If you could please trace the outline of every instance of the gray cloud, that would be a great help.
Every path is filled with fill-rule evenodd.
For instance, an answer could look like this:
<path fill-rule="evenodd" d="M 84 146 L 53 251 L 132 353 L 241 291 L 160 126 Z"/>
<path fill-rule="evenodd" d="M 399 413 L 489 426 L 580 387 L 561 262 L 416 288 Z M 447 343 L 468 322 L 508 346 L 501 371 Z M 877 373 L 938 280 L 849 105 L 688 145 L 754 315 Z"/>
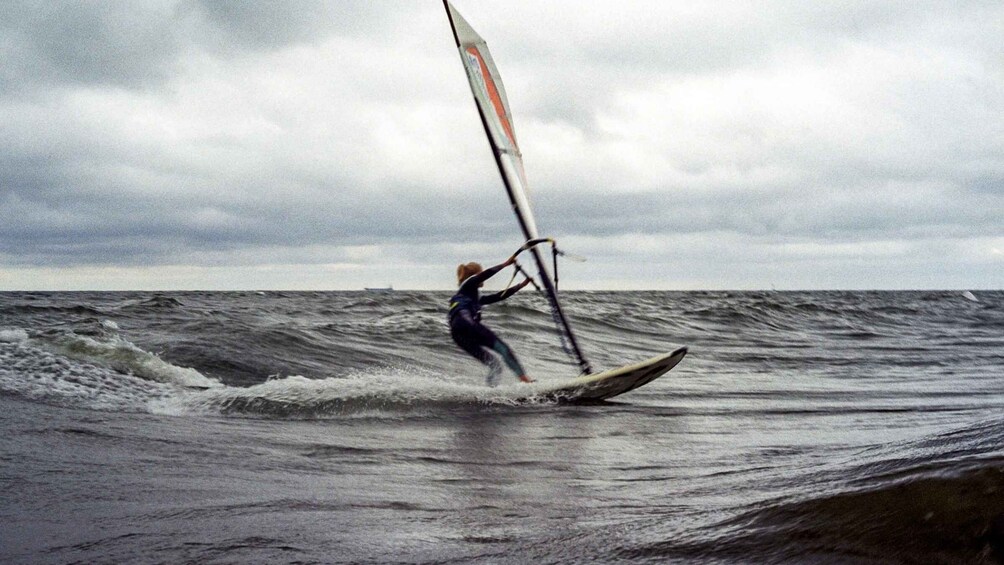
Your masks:
<path fill-rule="evenodd" d="M 650 257 L 654 276 L 693 286 L 744 286 L 805 262 L 818 261 L 816 287 L 848 265 L 898 265 L 895 277 L 874 275 L 875 284 L 909 286 L 911 273 L 941 272 L 945 281 L 957 280 L 953 268 L 978 273 L 978 284 L 1000 286 L 989 265 L 999 265 L 1004 244 L 1004 63 L 998 48 L 1004 10 L 994 3 L 773 3 L 769 6 L 678 3 L 578 6 L 554 3 L 496 4 L 472 0 L 459 6 L 490 43 L 507 84 L 542 230 L 581 245 L 597 258 L 583 279 L 617 286 L 617 262 Z M 518 238 L 439 6 L 382 2 L 164 2 L 147 3 L 8 3 L 0 26 L 0 214 L 0 268 L 71 270 L 91 266 L 126 269 L 178 265 L 266 267 L 279 261 L 312 266 L 344 260 L 362 268 L 383 261 L 414 261 L 416 272 L 428 273 L 476 253 L 505 253 Z M 741 257 L 756 257 L 763 270 L 733 268 Z M 684 279 L 673 253 L 686 255 L 693 279 Z"/>
<path fill-rule="evenodd" d="M 246 1 L 237 0 L 193 0 L 179 5 L 177 11 L 190 17 L 194 16 L 210 30 L 215 31 L 217 36 L 206 42 L 223 51 L 256 50 L 275 50 L 291 44 L 312 43 L 331 35 L 362 37 L 377 33 L 389 20 L 393 21 L 395 7 L 387 2 L 329 2 L 321 0 L 306 0 L 295 2 Z"/>
<path fill-rule="evenodd" d="M 167 79 L 169 69 L 164 66 L 172 61 L 180 47 L 179 38 L 172 27 L 173 9 L 169 2 L 148 2 L 137 4 L 106 2 L 57 2 L 47 3 L 13 0 L 4 4 L 4 15 L 0 20 L 0 32 L 5 38 L 0 47 L 5 64 L 0 72 L 2 91 L 6 92 L 40 84 L 99 85 L 138 87 Z"/>
<path fill-rule="evenodd" d="M 381 27 L 396 19 L 390 5 L 384 2 L 328 2 L 309 0 L 287 3 L 263 1 L 154 0 L 140 3 L 120 1 L 96 2 L 33 2 L 29 0 L 12 0 L 4 4 L 0 27 L 3 38 L 0 48 L 5 63 L 0 73 L 0 91 L 7 92 L 54 85 L 132 88 L 156 88 L 175 76 L 179 59 L 201 52 L 220 57 L 244 57 L 300 44 L 311 44 L 333 35 L 356 37 L 380 33 Z"/>

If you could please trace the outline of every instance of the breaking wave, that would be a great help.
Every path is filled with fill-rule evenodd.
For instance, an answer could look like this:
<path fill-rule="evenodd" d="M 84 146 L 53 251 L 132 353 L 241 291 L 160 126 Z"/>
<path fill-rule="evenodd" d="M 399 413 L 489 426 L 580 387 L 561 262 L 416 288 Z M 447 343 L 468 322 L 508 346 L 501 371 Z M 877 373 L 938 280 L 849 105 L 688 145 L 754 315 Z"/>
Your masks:
<path fill-rule="evenodd" d="M 119 409 L 149 411 L 167 414 L 227 414 L 247 417 L 308 418 L 334 417 L 361 413 L 413 411 L 462 404 L 507 405 L 554 402 L 546 398 L 527 398 L 525 385 L 506 385 L 492 389 L 482 385 L 452 383 L 430 371 L 414 368 L 375 368 L 365 371 L 355 371 L 345 376 L 314 379 L 301 376 L 274 377 L 263 383 L 245 387 L 227 386 L 191 368 L 176 366 L 120 337 L 113 322 L 104 321 L 100 324 L 104 335 L 79 335 L 73 332 L 51 332 L 30 337 L 27 331 L 17 328 L 0 330 L 0 392 L 51 403 L 99 409 Z"/>
<path fill-rule="evenodd" d="M 208 378 L 195 369 L 175 366 L 163 360 L 157 355 L 144 350 L 117 335 L 113 335 L 105 340 L 69 332 L 55 335 L 41 336 L 35 341 L 46 349 L 69 358 L 110 368 L 121 373 L 137 376 L 150 381 L 192 387 L 217 387 L 222 385 L 219 381 Z M 113 322 L 107 327 L 116 328 Z"/>

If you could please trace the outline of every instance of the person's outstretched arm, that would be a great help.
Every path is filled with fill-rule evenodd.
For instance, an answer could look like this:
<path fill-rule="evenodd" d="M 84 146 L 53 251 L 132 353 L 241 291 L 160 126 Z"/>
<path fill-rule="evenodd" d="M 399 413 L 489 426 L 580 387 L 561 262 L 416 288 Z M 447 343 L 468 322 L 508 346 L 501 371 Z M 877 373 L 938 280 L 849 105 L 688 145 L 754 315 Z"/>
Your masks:
<path fill-rule="evenodd" d="M 479 299 L 481 304 L 485 305 L 501 301 L 506 299 L 513 295 L 526 286 L 532 281 L 529 278 L 525 278 L 521 283 L 503 291 L 483 296 Z"/>

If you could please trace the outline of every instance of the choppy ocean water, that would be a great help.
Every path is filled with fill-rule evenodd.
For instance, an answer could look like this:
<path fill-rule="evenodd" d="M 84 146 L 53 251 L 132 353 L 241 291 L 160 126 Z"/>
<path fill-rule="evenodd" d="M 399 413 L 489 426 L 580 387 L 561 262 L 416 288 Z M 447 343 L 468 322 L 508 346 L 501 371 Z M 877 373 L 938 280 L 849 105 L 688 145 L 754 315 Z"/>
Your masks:
<path fill-rule="evenodd" d="M 1004 563 L 1004 292 L 937 292 L 567 292 L 563 300 L 586 352 L 598 368 L 612 368 L 686 345 L 691 352 L 671 374 L 601 405 L 515 404 L 515 379 L 496 390 L 483 387 L 484 370 L 454 347 L 445 328 L 446 292 L 0 293 L 0 563 L 453 563 L 458 562 L 545 563 Z M 486 321 L 511 344 L 532 375 L 542 381 L 573 376 L 540 297 L 524 293 L 486 311 Z"/>

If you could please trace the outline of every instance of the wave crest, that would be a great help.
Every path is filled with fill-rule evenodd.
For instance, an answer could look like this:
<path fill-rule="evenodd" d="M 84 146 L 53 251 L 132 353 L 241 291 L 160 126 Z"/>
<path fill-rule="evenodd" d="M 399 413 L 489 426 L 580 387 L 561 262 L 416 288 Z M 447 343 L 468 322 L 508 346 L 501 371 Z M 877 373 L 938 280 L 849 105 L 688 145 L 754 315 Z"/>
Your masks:
<path fill-rule="evenodd" d="M 155 354 L 144 350 L 116 334 L 106 338 L 94 338 L 69 332 L 39 337 L 40 342 L 46 349 L 73 359 L 105 366 L 123 373 L 135 375 L 154 382 L 192 387 L 216 387 L 223 385 L 217 381 L 209 378 L 194 369 L 176 366 L 163 360 Z M 105 329 L 111 329 L 110 325 L 105 325 Z"/>

